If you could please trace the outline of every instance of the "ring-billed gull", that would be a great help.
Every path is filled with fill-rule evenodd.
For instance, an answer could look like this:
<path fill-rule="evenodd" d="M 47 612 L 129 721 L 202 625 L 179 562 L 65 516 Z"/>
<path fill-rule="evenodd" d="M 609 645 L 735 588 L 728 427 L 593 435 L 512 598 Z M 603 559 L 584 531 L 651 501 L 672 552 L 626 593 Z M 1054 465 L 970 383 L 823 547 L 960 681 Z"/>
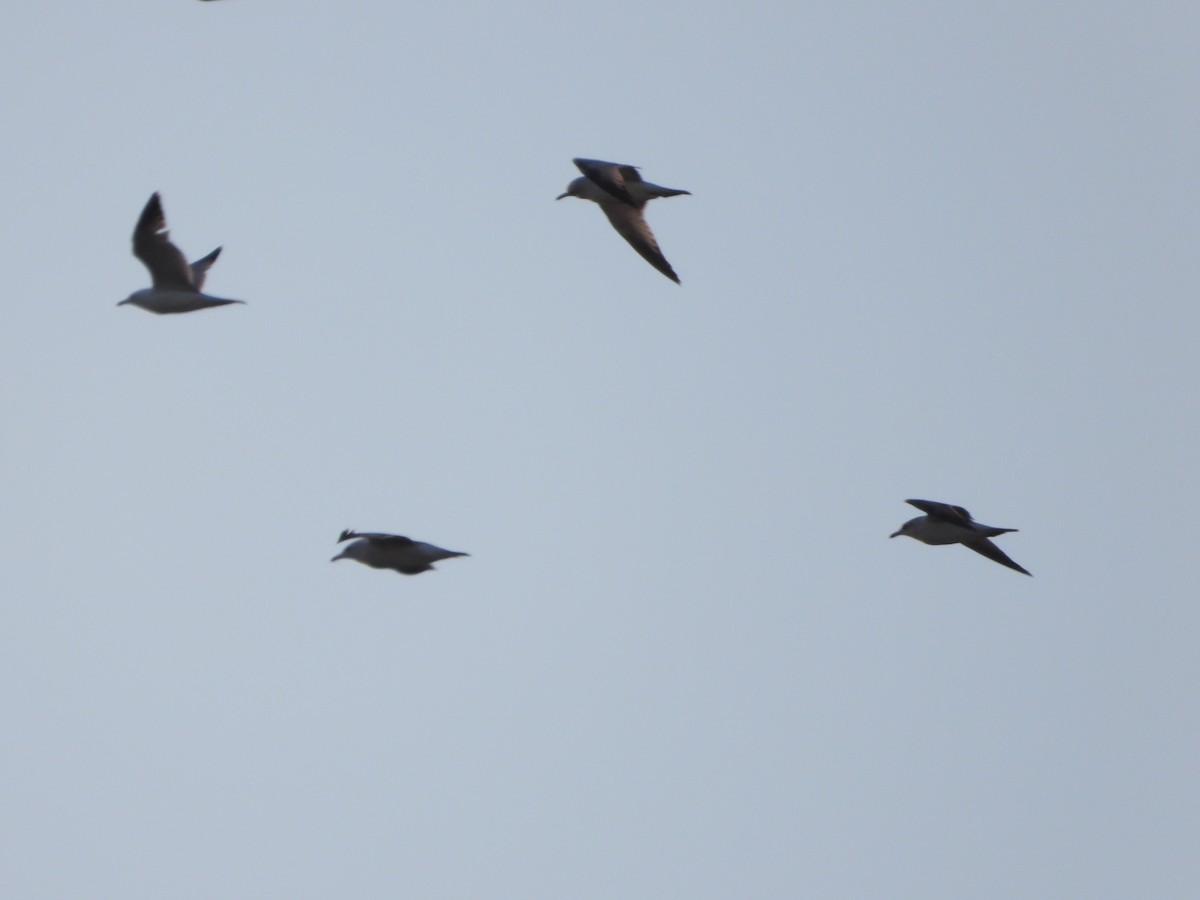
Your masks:
<path fill-rule="evenodd" d="M 156 191 L 151 197 L 141 213 L 133 234 L 133 253 L 148 269 L 152 278 L 152 287 L 136 291 L 116 305 L 130 304 L 157 314 L 184 313 L 212 307 L 240 303 L 245 301 L 219 298 L 202 293 L 206 274 L 221 252 L 221 246 L 201 259 L 189 264 L 181 251 L 170 241 L 160 197 Z"/>
<path fill-rule="evenodd" d="M 1017 531 L 1017 529 L 993 527 L 974 522 L 969 512 L 961 507 L 939 502 L 914 499 L 905 501 L 927 514 L 908 521 L 889 537 L 908 536 L 930 545 L 942 545 L 958 543 L 996 562 L 1027 575 L 1032 574 L 1016 563 L 988 539 L 998 535 Z"/>
<path fill-rule="evenodd" d="M 437 561 L 450 558 L 469 556 L 467 553 L 447 550 L 431 544 L 412 540 L 403 536 L 380 533 L 361 533 L 346 529 L 341 534 L 337 542 L 352 541 L 330 560 L 352 559 L 374 568 L 391 569 L 407 575 L 415 575 L 434 568 L 432 564 Z"/>
<path fill-rule="evenodd" d="M 653 267 L 676 283 L 681 281 L 659 248 L 657 242 L 644 217 L 644 207 L 649 200 L 659 197 L 690 195 L 690 191 L 667 188 L 644 181 L 634 166 L 587 159 L 577 158 L 572 161 L 584 175 L 568 184 L 567 190 L 556 198 L 575 197 L 596 202 L 605 214 L 616 231 Z"/>

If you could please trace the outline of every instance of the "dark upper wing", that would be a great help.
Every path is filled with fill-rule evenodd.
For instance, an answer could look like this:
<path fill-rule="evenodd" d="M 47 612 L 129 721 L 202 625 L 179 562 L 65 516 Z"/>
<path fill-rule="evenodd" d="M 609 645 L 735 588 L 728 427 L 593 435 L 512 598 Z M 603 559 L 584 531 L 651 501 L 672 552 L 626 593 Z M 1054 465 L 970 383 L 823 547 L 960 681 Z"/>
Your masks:
<path fill-rule="evenodd" d="M 414 542 L 409 537 L 380 533 L 361 533 L 357 536 L 367 539 L 382 546 L 396 547 L 411 546 Z"/>
<path fill-rule="evenodd" d="M 964 508 L 939 502 L 915 499 L 905 501 L 933 518 L 961 525 L 972 525 L 972 518 L 969 512 Z"/>
<path fill-rule="evenodd" d="M 192 277 L 192 269 L 182 252 L 170 241 L 159 195 L 156 191 L 152 196 L 141 213 L 133 234 L 133 253 L 147 268 L 151 274 L 153 287 L 158 290 L 172 290 L 191 291 L 195 289 Z"/>
<path fill-rule="evenodd" d="M 206 278 L 206 274 L 221 253 L 222 248 L 218 247 L 208 255 L 191 263 L 190 268 L 194 287 L 197 291 L 201 290 Z"/>
<path fill-rule="evenodd" d="M 661 251 L 640 210 L 633 206 L 605 203 L 601 203 L 600 206 L 617 232 L 648 262 L 658 271 L 676 283 L 681 283 L 679 278 Z"/>
<path fill-rule="evenodd" d="M 643 180 L 637 167 L 623 164 L 616 167 L 623 181 L 627 184 L 639 183 Z"/>
<path fill-rule="evenodd" d="M 572 161 L 587 178 L 615 199 L 637 207 L 639 202 L 629 193 L 626 184 L 640 182 L 641 178 L 635 167 L 631 166 L 596 160 L 577 158 Z"/>
<path fill-rule="evenodd" d="M 984 556 L 998 563 L 1027 575 L 1032 574 L 1016 563 L 991 541 L 985 537 L 977 540 L 963 541 L 963 545 Z"/>
<path fill-rule="evenodd" d="M 366 539 L 373 542 L 393 546 L 407 546 L 415 543 L 407 537 L 382 533 L 362 533 L 347 529 L 339 536 L 338 543 L 353 539 Z"/>

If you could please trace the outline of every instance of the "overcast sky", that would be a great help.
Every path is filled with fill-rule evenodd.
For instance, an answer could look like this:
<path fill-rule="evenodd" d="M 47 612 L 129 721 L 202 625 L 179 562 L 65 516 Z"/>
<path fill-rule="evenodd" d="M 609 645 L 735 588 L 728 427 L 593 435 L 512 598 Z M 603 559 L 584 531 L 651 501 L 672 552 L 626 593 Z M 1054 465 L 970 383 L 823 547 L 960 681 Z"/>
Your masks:
<path fill-rule="evenodd" d="M 393 0 L 46 0 L 12 5 L 0 34 L 5 193 L 0 226 L 4 618 L 0 632 L 1 894 L 27 898 L 1108 898 L 1200 896 L 1200 562 L 1197 555 L 1200 223 L 1199 7 L 1181 2 L 897 3 L 398 3 Z M 173 238 L 192 259 L 224 245 L 206 289 L 248 304 L 164 318 L 115 303 L 149 282 L 128 241 L 140 209 L 159 190 Z M 677 287 L 636 256 L 591 202 L 554 199 L 576 175 L 576 155 L 641 165 L 646 179 L 694 194 L 652 202 L 646 216 L 683 284 Z M 912 515 L 909 496 L 964 505 L 983 523 L 1020 529 L 997 540 L 1033 579 L 967 551 L 887 537 Z M 472 553 L 413 578 L 330 559 L 342 528 L 389 531 Z"/>

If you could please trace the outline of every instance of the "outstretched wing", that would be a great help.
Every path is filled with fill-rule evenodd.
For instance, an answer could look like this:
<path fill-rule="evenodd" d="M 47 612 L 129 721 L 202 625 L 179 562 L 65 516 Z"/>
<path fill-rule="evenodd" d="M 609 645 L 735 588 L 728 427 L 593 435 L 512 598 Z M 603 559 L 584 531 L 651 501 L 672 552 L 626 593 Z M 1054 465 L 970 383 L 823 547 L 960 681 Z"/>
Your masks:
<path fill-rule="evenodd" d="M 134 255 L 145 265 L 151 274 L 153 287 L 157 290 L 193 291 L 192 269 L 182 252 L 170 241 L 160 197 L 157 192 L 151 196 L 139 218 L 132 237 Z"/>
<path fill-rule="evenodd" d="M 205 281 L 207 271 L 213 264 L 221 253 L 222 248 L 218 247 L 208 255 L 198 260 L 191 263 L 190 268 L 193 286 L 197 292 L 201 290 Z"/>
<path fill-rule="evenodd" d="M 412 546 L 415 542 L 408 537 L 402 536 L 378 533 L 369 533 L 359 535 L 381 546 L 393 548 L 406 547 Z"/>
<path fill-rule="evenodd" d="M 648 262 L 658 271 L 676 283 L 681 283 L 679 278 L 661 251 L 652 232 L 646 223 L 641 210 L 633 206 L 610 203 L 600 203 L 599 205 L 617 232 Z"/>
<path fill-rule="evenodd" d="M 636 207 L 644 206 L 644 200 L 639 203 L 629 192 L 627 185 L 641 182 L 642 178 L 634 166 L 589 159 L 577 158 L 572 161 L 587 178 L 616 200 Z"/>
<path fill-rule="evenodd" d="M 972 525 L 972 518 L 970 514 L 965 508 L 940 502 L 914 499 L 910 499 L 906 502 L 932 517 L 947 522 L 968 527 Z"/>
<path fill-rule="evenodd" d="M 963 545 L 995 562 L 1030 576 L 1032 574 L 1016 563 L 991 541 L 986 538 L 974 539 L 976 540 L 962 541 Z"/>
<path fill-rule="evenodd" d="M 387 546 L 399 547 L 404 546 L 411 546 L 414 542 L 407 537 L 382 533 L 361 533 L 346 528 L 338 538 L 338 543 L 354 539 L 364 539 Z"/>

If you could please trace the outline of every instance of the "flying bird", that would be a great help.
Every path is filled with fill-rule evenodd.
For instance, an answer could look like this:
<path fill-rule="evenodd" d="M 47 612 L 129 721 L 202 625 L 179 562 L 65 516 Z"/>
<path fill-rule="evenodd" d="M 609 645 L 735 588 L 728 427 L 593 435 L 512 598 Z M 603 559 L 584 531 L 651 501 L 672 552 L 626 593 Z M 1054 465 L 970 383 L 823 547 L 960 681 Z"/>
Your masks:
<path fill-rule="evenodd" d="M 431 544 L 412 540 L 403 536 L 380 533 L 361 533 L 346 529 L 341 534 L 337 542 L 353 541 L 331 560 L 352 559 L 374 568 L 392 569 L 406 575 L 415 575 L 434 568 L 433 563 L 448 558 L 469 556 L 468 553 L 447 550 Z"/>
<path fill-rule="evenodd" d="M 969 512 L 961 507 L 939 502 L 915 499 L 908 499 L 907 503 L 927 514 L 908 521 L 889 537 L 908 536 L 930 545 L 942 545 L 958 543 L 996 562 L 1027 575 L 1032 574 L 1012 560 L 989 539 L 998 535 L 1017 531 L 1017 529 L 993 527 L 974 522 Z"/>
<path fill-rule="evenodd" d="M 619 234 L 648 262 L 658 271 L 676 283 L 681 281 L 659 248 L 658 244 L 644 217 L 644 207 L 649 200 L 659 197 L 690 195 L 690 191 L 667 188 L 644 181 L 634 166 L 587 159 L 577 158 L 572 161 L 583 174 L 568 185 L 567 190 L 556 198 L 575 197 L 596 202 Z"/>
<path fill-rule="evenodd" d="M 190 264 L 182 252 L 170 241 L 160 197 L 156 191 L 151 197 L 142 211 L 132 237 L 133 253 L 150 271 L 153 287 L 136 291 L 116 305 L 130 304 L 157 314 L 184 313 L 212 307 L 240 303 L 245 301 L 219 298 L 201 293 L 207 272 L 222 251 L 220 246 L 206 256 Z"/>

